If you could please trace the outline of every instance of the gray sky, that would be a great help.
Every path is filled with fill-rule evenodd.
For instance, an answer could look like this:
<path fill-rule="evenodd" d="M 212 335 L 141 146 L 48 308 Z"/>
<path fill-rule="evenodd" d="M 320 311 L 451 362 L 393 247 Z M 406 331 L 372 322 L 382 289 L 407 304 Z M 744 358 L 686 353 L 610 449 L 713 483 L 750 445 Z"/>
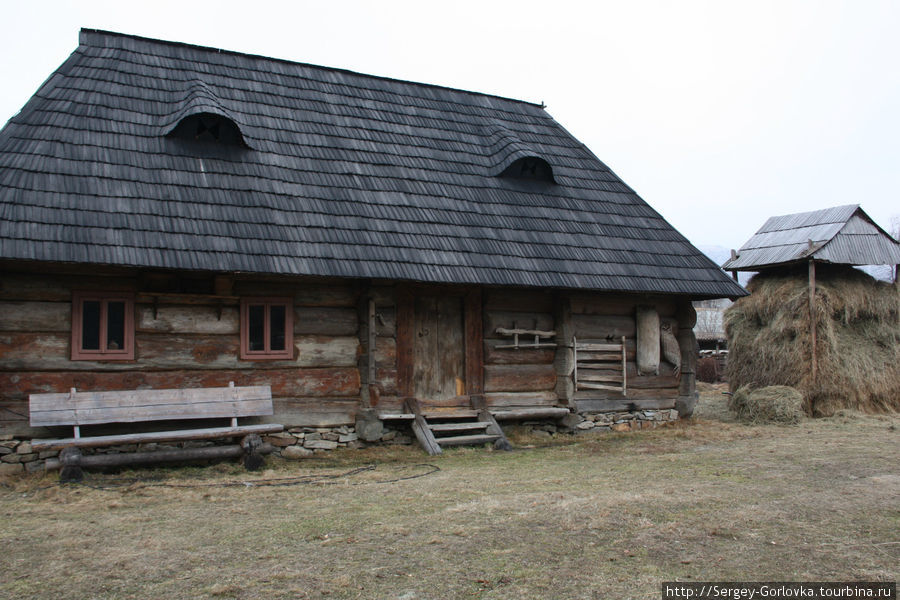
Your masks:
<path fill-rule="evenodd" d="M 886 230 L 900 214 L 900 2 L 873 0 L 848 2 L 795 0 L 731 2 L 726 0 L 549 2 L 428 1 L 297 1 L 135 2 L 78 1 L 4 2 L 5 35 L 0 36 L 0 122 L 9 119 L 77 46 L 78 28 L 87 27 L 214 47 L 501 95 L 547 104 L 547 110 L 697 246 L 740 247 L 770 216 L 857 202 Z"/>

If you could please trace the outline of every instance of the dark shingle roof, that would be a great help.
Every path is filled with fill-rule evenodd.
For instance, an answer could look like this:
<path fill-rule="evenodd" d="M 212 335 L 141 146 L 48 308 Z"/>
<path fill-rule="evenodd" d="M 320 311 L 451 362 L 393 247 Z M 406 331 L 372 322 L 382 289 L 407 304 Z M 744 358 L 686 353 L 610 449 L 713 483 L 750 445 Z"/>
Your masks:
<path fill-rule="evenodd" d="M 812 259 L 824 262 L 853 265 L 900 264 L 900 244 L 882 229 L 857 205 L 845 205 L 815 211 L 770 217 L 763 225 L 740 249 L 735 257 L 725 263 L 722 268 L 738 271 L 753 271 Z"/>
<path fill-rule="evenodd" d="M 488 95 L 364 75 L 346 71 L 92 30 L 82 30 L 79 47 L 0 133 L 0 258 L 189 269 L 688 294 L 699 296 L 736 296 L 745 293 L 538 105 Z M 228 147 L 183 140 L 169 135 L 183 118 L 198 113 L 213 113 L 236 123 L 246 145 Z M 538 156 L 550 163 L 555 183 L 517 180 L 497 176 L 516 159 Z"/>

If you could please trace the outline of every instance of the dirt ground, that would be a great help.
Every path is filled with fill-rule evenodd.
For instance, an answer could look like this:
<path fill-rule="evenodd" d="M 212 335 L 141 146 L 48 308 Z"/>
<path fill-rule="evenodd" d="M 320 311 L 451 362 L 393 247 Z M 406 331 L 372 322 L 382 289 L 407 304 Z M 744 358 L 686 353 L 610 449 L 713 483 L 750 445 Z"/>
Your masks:
<path fill-rule="evenodd" d="M 733 421 L 719 388 L 705 385 L 695 418 L 670 427 L 625 434 L 562 435 L 540 438 L 511 430 L 516 451 L 460 448 L 432 458 L 416 447 L 389 447 L 333 452 L 295 463 L 272 460 L 264 472 L 250 475 L 232 464 L 89 475 L 84 485 L 59 486 L 54 475 L 0 480 L 0 598 L 72 599 L 99 598 L 239 598 L 243 599 L 348 598 L 449 599 L 460 598 L 659 598 L 661 581 L 897 580 L 900 573 L 900 417 L 843 413 L 829 419 L 805 420 L 798 426 L 748 426 Z"/>

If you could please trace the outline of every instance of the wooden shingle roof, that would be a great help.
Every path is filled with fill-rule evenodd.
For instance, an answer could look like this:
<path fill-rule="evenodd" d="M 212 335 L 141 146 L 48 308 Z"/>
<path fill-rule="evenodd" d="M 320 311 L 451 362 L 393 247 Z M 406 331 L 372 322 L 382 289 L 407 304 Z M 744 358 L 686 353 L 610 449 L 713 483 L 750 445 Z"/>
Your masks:
<path fill-rule="evenodd" d="M 93 30 L 82 30 L 79 47 L 0 133 L 0 258 L 182 269 L 686 294 L 705 297 L 739 296 L 745 293 L 538 105 L 492 96 L 243 54 Z M 215 114 L 237 125 L 242 143 L 230 145 L 190 141 L 171 135 L 183 118 L 199 114 Z M 553 181 L 530 181 L 499 176 L 514 160 L 541 157 L 551 166 Z"/>
<path fill-rule="evenodd" d="M 845 205 L 815 211 L 770 217 L 763 225 L 738 251 L 736 256 L 723 265 L 724 269 L 738 271 L 756 271 L 768 268 L 813 260 L 837 264 L 856 265 L 892 265 L 900 263 L 900 244 L 882 229 L 857 205 Z"/>

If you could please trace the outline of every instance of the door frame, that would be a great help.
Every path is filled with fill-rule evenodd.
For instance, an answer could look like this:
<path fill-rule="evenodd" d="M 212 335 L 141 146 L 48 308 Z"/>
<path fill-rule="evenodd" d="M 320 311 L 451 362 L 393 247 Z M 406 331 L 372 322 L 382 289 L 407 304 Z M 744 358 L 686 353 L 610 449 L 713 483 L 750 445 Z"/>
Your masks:
<path fill-rule="evenodd" d="M 466 396 L 470 399 L 474 396 L 482 397 L 484 393 L 482 292 L 480 288 L 464 288 L 434 285 L 408 285 L 397 286 L 397 331 L 396 335 L 397 377 L 398 392 L 401 398 L 413 397 L 414 357 L 415 297 L 420 296 L 430 296 L 437 295 L 458 297 L 462 299 L 463 311 L 464 356 Z"/>

